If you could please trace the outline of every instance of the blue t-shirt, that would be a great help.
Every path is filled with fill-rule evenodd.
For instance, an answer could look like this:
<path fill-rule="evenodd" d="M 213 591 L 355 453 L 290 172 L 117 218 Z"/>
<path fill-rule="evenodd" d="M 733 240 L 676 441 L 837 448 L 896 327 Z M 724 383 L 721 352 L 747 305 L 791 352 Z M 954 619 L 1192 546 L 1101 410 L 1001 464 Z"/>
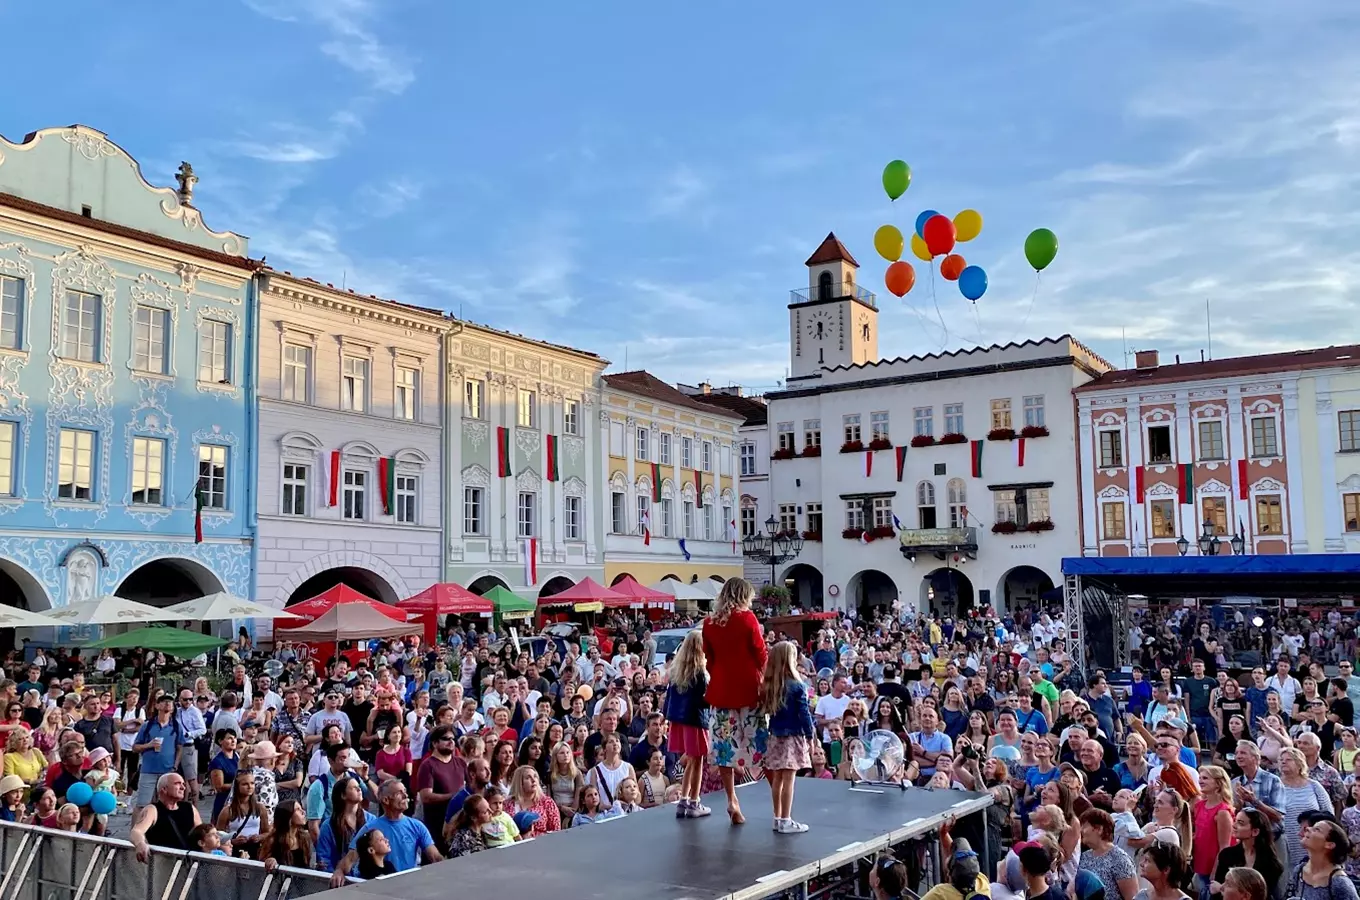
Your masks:
<path fill-rule="evenodd" d="M 1017 710 L 1016 715 L 1019 732 L 1031 732 L 1041 736 L 1046 735 L 1049 730 L 1047 721 L 1042 712 L 1037 709 L 1033 709 L 1027 713 Z"/>
<path fill-rule="evenodd" d="M 358 839 L 368 832 L 375 829 L 386 835 L 391 846 L 389 858 L 397 872 L 409 871 L 418 867 L 424 851 L 435 843 L 428 829 L 420 820 L 403 815 L 394 822 L 385 816 L 370 817 L 354 836 L 350 849 L 357 850 Z"/>
<path fill-rule="evenodd" d="M 179 730 L 173 720 L 162 726 L 154 716 L 143 724 L 133 742 L 137 744 L 150 743 L 158 737 L 162 739 L 161 750 L 147 749 L 140 753 L 140 770 L 142 774 L 158 776 L 173 771 L 176 764 L 177 749 L 179 745 Z"/>
<path fill-rule="evenodd" d="M 223 774 L 223 782 L 225 786 L 225 790 L 214 795 L 212 810 L 212 821 L 216 821 L 218 815 L 230 796 L 237 773 L 240 761 L 239 754 L 228 759 L 224 753 L 219 752 L 211 761 L 208 767 L 209 779 L 213 770 L 221 770 Z"/>
<path fill-rule="evenodd" d="M 1059 768 L 1055 766 L 1045 773 L 1038 770 L 1040 769 L 1036 766 L 1026 772 L 1025 779 L 1027 786 L 1037 793 L 1046 784 L 1053 781 L 1057 781 L 1061 776 L 1061 772 Z"/>

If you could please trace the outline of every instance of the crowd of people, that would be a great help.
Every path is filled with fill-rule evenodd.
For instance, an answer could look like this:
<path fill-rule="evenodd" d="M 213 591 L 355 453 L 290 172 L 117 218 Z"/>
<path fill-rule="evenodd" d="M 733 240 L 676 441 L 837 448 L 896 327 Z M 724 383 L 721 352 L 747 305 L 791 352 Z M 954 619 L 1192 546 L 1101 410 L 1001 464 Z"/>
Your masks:
<path fill-rule="evenodd" d="M 1262 624 L 1221 608 L 1144 613 L 1127 632 L 1132 672 L 1077 671 L 1065 648 L 1067 625 L 1050 611 L 974 612 L 959 619 L 889 610 L 827 621 L 809 642 L 771 631 L 752 610 L 753 588 L 732 578 L 704 619 L 658 621 L 631 610 L 541 645 L 456 626 L 431 648 L 415 638 L 374 644 L 361 660 L 308 658 L 304 647 L 232 648 L 240 661 L 215 691 L 202 676 L 165 692 L 148 681 L 119 695 L 98 683 L 128 661 L 39 651 L 7 668 L 25 679 L 0 681 L 4 749 L 0 818 L 98 834 L 108 826 L 76 784 L 121 791 L 133 813 L 130 839 L 143 857 L 158 845 L 329 871 L 335 883 L 400 871 L 669 804 L 679 820 L 711 816 L 704 796 L 720 790 L 732 826 L 746 822 L 737 786 L 760 777 L 769 782 L 774 831 L 792 836 L 809 830 L 795 815 L 799 778 L 855 780 L 870 732 L 891 732 L 902 745 L 903 769 L 890 775 L 926 788 L 990 791 L 994 803 L 978 821 L 949 822 L 941 831 L 950 875 L 929 900 L 959 900 L 973 892 L 1090 898 L 1095 881 L 1112 900 L 1169 900 L 1191 890 L 1201 900 L 1351 899 L 1360 869 L 1360 748 L 1353 722 L 1360 680 L 1353 670 L 1355 620 L 1337 611 Z M 913 860 L 882 859 L 870 877 L 881 897 L 916 881 Z M 661 659 L 652 627 L 694 626 L 675 651 Z M 997 871 L 981 872 L 975 848 L 985 844 Z M 271 657 L 283 666 L 273 679 L 258 666 Z"/>

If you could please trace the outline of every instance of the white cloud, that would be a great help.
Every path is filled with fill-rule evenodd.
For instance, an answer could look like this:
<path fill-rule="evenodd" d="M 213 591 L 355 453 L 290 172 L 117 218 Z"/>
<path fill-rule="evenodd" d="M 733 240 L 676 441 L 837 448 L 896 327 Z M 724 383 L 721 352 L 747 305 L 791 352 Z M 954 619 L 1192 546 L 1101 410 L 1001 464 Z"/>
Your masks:
<path fill-rule="evenodd" d="M 679 166 L 664 177 L 651 198 L 649 210 L 651 215 L 657 217 L 674 217 L 690 211 L 709 191 L 708 183 L 687 166 Z"/>
<path fill-rule="evenodd" d="M 387 45 L 376 34 L 373 24 L 391 4 L 378 0 L 243 0 L 255 12 L 278 21 L 293 23 L 309 21 L 321 27 L 325 35 L 319 47 L 323 53 L 364 78 L 373 89 L 399 95 L 415 81 L 414 60 L 401 51 Z"/>
<path fill-rule="evenodd" d="M 358 199 L 363 213 L 378 218 L 388 218 L 404 211 L 413 204 L 420 201 L 426 187 L 421 182 L 406 176 L 398 176 L 377 184 L 366 185 L 359 190 Z"/>

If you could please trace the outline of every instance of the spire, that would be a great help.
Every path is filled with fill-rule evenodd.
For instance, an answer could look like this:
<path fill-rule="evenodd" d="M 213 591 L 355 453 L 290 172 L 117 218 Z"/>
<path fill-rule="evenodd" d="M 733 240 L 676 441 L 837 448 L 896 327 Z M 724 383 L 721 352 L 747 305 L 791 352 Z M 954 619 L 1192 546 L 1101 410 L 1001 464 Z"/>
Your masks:
<path fill-rule="evenodd" d="M 841 261 L 846 262 L 853 266 L 858 267 L 858 263 L 850 253 L 834 234 L 834 232 L 830 232 L 824 240 L 804 264 L 810 266 Z"/>

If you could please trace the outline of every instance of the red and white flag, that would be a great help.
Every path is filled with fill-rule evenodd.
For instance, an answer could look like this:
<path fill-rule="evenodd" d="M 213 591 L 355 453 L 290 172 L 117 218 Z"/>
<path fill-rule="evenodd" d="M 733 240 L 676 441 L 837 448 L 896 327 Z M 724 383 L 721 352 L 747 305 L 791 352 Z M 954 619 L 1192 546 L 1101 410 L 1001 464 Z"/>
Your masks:
<path fill-rule="evenodd" d="M 521 540 L 526 585 L 535 586 L 537 582 L 537 538 L 526 538 Z"/>
<path fill-rule="evenodd" d="M 650 524 L 650 519 L 649 512 L 643 511 L 641 514 L 641 519 L 640 524 L 643 530 L 644 546 L 650 546 L 651 539 Z"/>
<path fill-rule="evenodd" d="M 861 532 L 859 539 L 861 543 L 867 545 L 873 540 L 869 529 L 865 527 Z"/>
<path fill-rule="evenodd" d="M 873 464 L 873 451 L 865 451 L 865 477 L 871 477 Z"/>
<path fill-rule="evenodd" d="M 325 506 L 334 507 L 338 505 L 340 472 L 340 450 L 328 451 L 322 450 L 319 454 L 320 483 L 324 488 Z"/>
<path fill-rule="evenodd" d="M 1021 468 L 1025 465 L 1026 439 L 1021 437 L 1014 440 L 1014 449 L 1016 465 Z"/>

